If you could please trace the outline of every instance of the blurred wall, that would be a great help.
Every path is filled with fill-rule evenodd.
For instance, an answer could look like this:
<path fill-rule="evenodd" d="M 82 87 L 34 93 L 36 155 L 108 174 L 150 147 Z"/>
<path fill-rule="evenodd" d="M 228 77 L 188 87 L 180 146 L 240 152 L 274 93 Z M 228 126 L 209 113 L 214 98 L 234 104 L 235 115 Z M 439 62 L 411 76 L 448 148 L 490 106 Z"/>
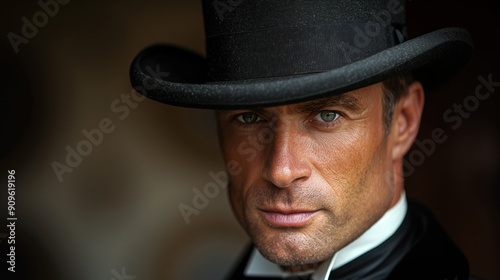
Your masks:
<path fill-rule="evenodd" d="M 248 239 L 233 217 L 223 188 L 187 225 L 179 210 L 179 204 L 193 205 L 194 189 L 200 189 L 214 180 L 209 174 L 223 170 L 222 160 L 219 154 L 213 115 L 210 111 L 176 108 L 148 100 L 134 102 L 127 115 L 112 111 L 112 103 L 124 104 L 122 98 L 131 94 L 128 72 L 132 59 L 144 47 L 157 43 L 172 43 L 204 54 L 204 34 L 200 1 L 165 0 L 131 1 L 71 1 L 65 4 L 25 43 L 20 44 L 16 54 L 7 36 L 11 31 L 21 35 L 24 17 L 30 19 L 43 8 L 35 1 L 2 1 L 0 11 L 2 38 L 1 52 L 2 74 L 2 115 L 5 122 L 2 138 L 2 170 L 16 169 L 19 246 L 19 268 L 27 279 L 110 279 L 124 273 L 143 279 L 219 279 L 229 271 Z M 443 113 L 474 93 L 480 75 L 500 81 L 499 61 L 498 6 L 494 1 L 409 1 L 408 6 L 409 31 L 413 37 L 446 26 L 463 26 L 473 34 L 477 50 L 469 66 L 447 85 L 427 94 L 423 123 L 418 139 L 427 139 L 435 128 L 442 128 L 449 137 L 406 178 L 408 195 L 428 206 L 468 257 L 474 273 L 490 279 L 499 279 L 500 246 L 499 199 L 499 116 L 495 113 L 500 100 L 494 94 L 480 105 L 456 130 L 443 120 Z M 54 162 L 64 163 L 69 149 L 74 149 L 87 138 L 82 131 L 95 131 L 103 120 L 111 123 L 112 132 L 103 134 L 102 141 L 69 172 L 64 173 L 62 183 L 52 170 Z M 2 207 L 7 203 L 2 193 Z"/>

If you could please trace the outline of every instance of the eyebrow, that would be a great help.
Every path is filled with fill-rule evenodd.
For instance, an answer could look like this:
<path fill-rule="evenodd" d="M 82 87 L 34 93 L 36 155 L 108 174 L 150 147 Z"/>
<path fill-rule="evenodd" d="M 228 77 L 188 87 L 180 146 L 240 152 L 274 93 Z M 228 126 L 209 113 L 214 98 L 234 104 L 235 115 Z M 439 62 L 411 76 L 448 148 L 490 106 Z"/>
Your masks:
<path fill-rule="evenodd" d="M 338 106 L 346 109 L 355 113 L 361 112 L 362 107 L 358 99 L 354 96 L 346 94 L 341 94 L 339 95 L 335 95 L 322 98 L 297 104 L 297 106 L 295 110 L 301 113 L 315 112 L 320 111 L 324 109 L 329 107 Z"/>

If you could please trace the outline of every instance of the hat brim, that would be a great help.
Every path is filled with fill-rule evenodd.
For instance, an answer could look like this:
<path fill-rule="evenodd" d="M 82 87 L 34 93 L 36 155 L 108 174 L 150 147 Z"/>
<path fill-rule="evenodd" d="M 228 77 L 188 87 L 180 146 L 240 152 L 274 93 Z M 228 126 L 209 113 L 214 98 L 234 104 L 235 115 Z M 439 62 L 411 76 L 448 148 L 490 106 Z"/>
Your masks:
<path fill-rule="evenodd" d="M 319 73 L 237 81 L 214 82 L 206 83 L 206 62 L 204 58 L 192 52 L 172 46 L 158 45 L 147 48 L 138 54 L 132 63 L 130 71 L 132 86 L 144 95 L 159 102 L 182 107 L 214 109 L 238 109 L 275 106 L 296 103 L 342 93 L 374 84 L 401 73 L 412 72 L 417 80 L 421 81 L 427 89 L 435 86 L 451 78 L 466 65 L 473 51 L 472 37 L 466 30 L 459 28 L 445 28 L 414 38 L 366 58 L 338 68 Z"/>

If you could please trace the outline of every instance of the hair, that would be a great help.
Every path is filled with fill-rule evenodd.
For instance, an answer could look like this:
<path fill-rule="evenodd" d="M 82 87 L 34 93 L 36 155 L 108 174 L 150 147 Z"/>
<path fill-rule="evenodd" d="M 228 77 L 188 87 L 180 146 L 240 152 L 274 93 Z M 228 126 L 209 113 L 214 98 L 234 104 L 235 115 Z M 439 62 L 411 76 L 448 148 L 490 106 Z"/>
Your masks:
<path fill-rule="evenodd" d="M 382 117 L 385 127 L 386 133 L 386 137 L 389 133 L 392 125 L 392 121 L 393 117 L 395 104 L 400 98 L 408 93 L 409 85 L 413 82 L 413 78 L 412 74 L 408 72 L 409 73 L 400 74 L 396 76 L 390 78 L 382 82 L 383 100 L 382 99 L 383 113 Z"/>

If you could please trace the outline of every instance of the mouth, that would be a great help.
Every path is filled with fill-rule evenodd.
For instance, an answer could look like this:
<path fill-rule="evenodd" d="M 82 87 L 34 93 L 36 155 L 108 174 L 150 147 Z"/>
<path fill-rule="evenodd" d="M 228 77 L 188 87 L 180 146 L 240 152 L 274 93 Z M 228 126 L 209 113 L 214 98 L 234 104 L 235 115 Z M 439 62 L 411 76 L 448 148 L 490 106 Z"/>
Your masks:
<path fill-rule="evenodd" d="M 299 227 L 303 226 L 313 218 L 320 210 L 294 210 L 286 211 L 271 209 L 261 209 L 261 211 L 266 220 L 272 225 L 276 227 Z"/>

